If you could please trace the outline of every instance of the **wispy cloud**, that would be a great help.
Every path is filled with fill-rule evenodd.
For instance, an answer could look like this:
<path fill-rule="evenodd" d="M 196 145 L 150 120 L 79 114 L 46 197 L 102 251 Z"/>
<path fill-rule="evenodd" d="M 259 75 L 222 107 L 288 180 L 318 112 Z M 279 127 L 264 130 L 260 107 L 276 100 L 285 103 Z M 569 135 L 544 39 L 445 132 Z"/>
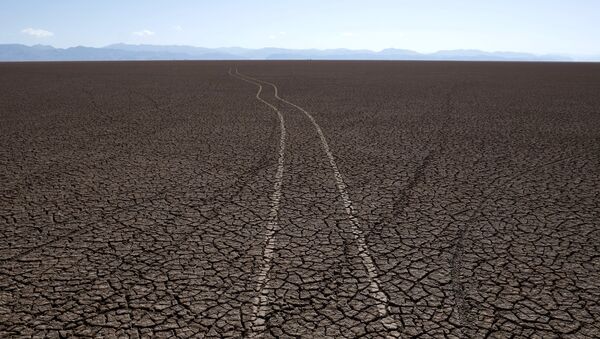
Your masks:
<path fill-rule="evenodd" d="M 136 36 L 145 37 L 156 35 L 154 34 L 156 33 L 147 29 L 143 29 L 143 30 L 133 32 L 132 34 Z"/>
<path fill-rule="evenodd" d="M 21 33 L 29 35 L 38 38 L 42 38 L 54 36 L 54 33 L 43 29 L 37 29 L 29 27 L 22 30 Z"/>
<path fill-rule="evenodd" d="M 352 32 L 343 32 L 340 34 L 344 37 L 353 37 L 355 34 Z"/>
<path fill-rule="evenodd" d="M 174 28 L 173 29 L 176 31 L 183 31 L 183 27 L 180 25 L 176 25 L 172 27 Z"/>
<path fill-rule="evenodd" d="M 277 38 L 285 36 L 288 33 L 284 31 L 279 31 L 279 32 L 269 35 L 269 39 L 277 39 Z"/>

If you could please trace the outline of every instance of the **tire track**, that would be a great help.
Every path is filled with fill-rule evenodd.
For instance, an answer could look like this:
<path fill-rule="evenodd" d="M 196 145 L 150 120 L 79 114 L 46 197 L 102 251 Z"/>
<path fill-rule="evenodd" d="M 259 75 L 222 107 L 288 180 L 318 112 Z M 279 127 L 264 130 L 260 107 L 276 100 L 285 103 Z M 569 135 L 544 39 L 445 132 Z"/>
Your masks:
<path fill-rule="evenodd" d="M 468 330 L 472 330 L 473 315 L 469 304 L 465 297 L 466 293 L 464 285 L 461 279 L 462 275 L 465 247 L 466 240 L 473 224 L 482 220 L 485 214 L 481 211 L 487 202 L 492 201 L 493 194 L 501 190 L 506 188 L 506 185 L 512 183 L 516 180 L 526 175 L 551 166 L 572 160 L 575 156 L 566 156 L 544 163 L 534 165 L 511 176 L 501 184 L 497 184 L 499 178 L 494 179 L 489 185 L 492 188 L 480 202 L 473 211 L 473 214 L 465 221 L 459 224 L 455 237 L 454 250 L 453 248 L 451 263 L 451 285 L 453 293 L 454 303 L 454 307 L 457 311 L 457 318 L 459 326 Z M 472 335 L 465 333 L 463 332 L 464 335 Z"/>
<path fill-rule="evenodd" d="M 309 112 L 297 105 L 285 99 L 281 98 L 278 94 L 278 87 L 273 83 L 248 76 L 241 73 L 236 69 L 237 75 L 259 83 L 263 83 L 274 87 L 274 97 L 278 100 L 302 112 L 311 122 L 320 139 L 323 150 L 328 160 L 334 176 L 338 192 L 342 201 L 345 211 L 348 216 L 352 226 L 351 232 L 354 236 L 358 249 L 359 255 L 366 270 L 369 278 L 369 291 L 373 299 L 377 301 L 376 307 L 379 315 L 385 327 L 394 333 L 389 337 L 399 337 L 398 326 L 389 313 L 388 307 L 389 303 L 387 295 L 381 290 L 377 269 L 369 252 L 355 209 L 348 193 L 347 188 L 326 138 L 320 126 Z"/>
<path fill-rule="evenodd" d="M 253 301 L 253 314 L 251 318 L 250 338 L 253 338 L 263 333 L 266 328 L 266 321 L 265 317 L 268 310 L 268 274 L 271 269 L 273 257 L 276 245 L 275 235 L 279 228 L 278 224 L 284 166 L 286 132 L 283 114 L 274 106 L 260 97 L 263 87 L 260 83 L 247 79 L 242 75 L 237 72 L 233 74 L 230 67 L 228 74 L 236 78 L 254 85 L 258 86 L 258 90 L 256 94 L 256 99 L 271 108 L 277 113 L 280 124 L 280 134 L 278 158 L 278 164 L 275 176 L 274 190 L 270 198 L 271 202 L 271 206 L 265 236 L 266 243 L 263 254 L 263 262 L 257 276 L 257 294 Z"/>

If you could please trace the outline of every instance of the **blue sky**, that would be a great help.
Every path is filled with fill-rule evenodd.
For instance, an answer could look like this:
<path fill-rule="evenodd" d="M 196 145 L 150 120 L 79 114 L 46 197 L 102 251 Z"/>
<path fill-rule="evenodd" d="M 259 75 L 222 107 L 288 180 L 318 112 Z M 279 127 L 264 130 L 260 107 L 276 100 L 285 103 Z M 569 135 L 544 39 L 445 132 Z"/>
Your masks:
<path fill-rule="evenodd" d="M 426 52 L 448 49 L 470 48 L 491 51 L 509 51 L 582 55 L 600 54 L 600 1 L 594 0 L 367 0 L 256 0 L 252 1 L 232 0 L 129 0 L 84 1 L 80 0 L 0 0 L 0 43 L 49 44 L 57 47 L 84 46 L 104 46 L 112 43 L 181 44 L 209 47 L 239 46 L 252 48 L 265 47 L 304 48 L 343 48 L 379 50 L 385 48 L 403 48 Z"/>

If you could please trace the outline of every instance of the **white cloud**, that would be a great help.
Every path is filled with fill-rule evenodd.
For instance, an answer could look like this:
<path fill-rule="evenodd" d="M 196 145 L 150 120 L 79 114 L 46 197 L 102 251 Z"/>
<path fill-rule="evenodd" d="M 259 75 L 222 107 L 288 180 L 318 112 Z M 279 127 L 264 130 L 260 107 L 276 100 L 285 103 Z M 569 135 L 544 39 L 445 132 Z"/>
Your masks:
<path fill-rule="evenodd" d="M 268 37 L 273 40 L 286 35 L 287 33 L 284 31 L 280 31 L 274 34 L 269 35 Z"/>
<path fill-rule="evenodd" d="M 155 32 L 151 31 L 147 29 L 143 29 L 143 30 L 133 32 L 132 34 L 138 36 L 142 37 L 146 37 L 155 35 Z"/>
<path fill-rule="evenodd" d="M 354 36 L 354 33 L 350 32 L 344 32 L 340 34 L 344 37 L 350 37 Z"/>
<path fill-rule="evenodd" d="M 174 28 L 173 29 L 176 31 L 183 31 L 183 27 L 180 25 L 176 25 L 172 27 Z"/>
<path fill-rule="evenodd" d="M 43 29 L 37 29 L 29 27 L 22 30 L 21 33 L 36 37 L 37 38 L 41 38 L 50 37 L 54 35 L 54 33 Z"/>

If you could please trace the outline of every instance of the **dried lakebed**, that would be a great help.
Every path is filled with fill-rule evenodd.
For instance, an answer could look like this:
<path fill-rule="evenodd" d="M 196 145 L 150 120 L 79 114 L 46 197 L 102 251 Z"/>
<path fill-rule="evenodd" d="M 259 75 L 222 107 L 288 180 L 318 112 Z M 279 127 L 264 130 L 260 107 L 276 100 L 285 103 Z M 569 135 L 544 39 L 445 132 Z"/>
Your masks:
<path fill-rule="evenodd" d="M 600 64 L 422 62 L 168 62 L 0 63 L 0 230 L 0 337 L 86 337 L 410 338 L 598 338 L 600 330 Z"/>

